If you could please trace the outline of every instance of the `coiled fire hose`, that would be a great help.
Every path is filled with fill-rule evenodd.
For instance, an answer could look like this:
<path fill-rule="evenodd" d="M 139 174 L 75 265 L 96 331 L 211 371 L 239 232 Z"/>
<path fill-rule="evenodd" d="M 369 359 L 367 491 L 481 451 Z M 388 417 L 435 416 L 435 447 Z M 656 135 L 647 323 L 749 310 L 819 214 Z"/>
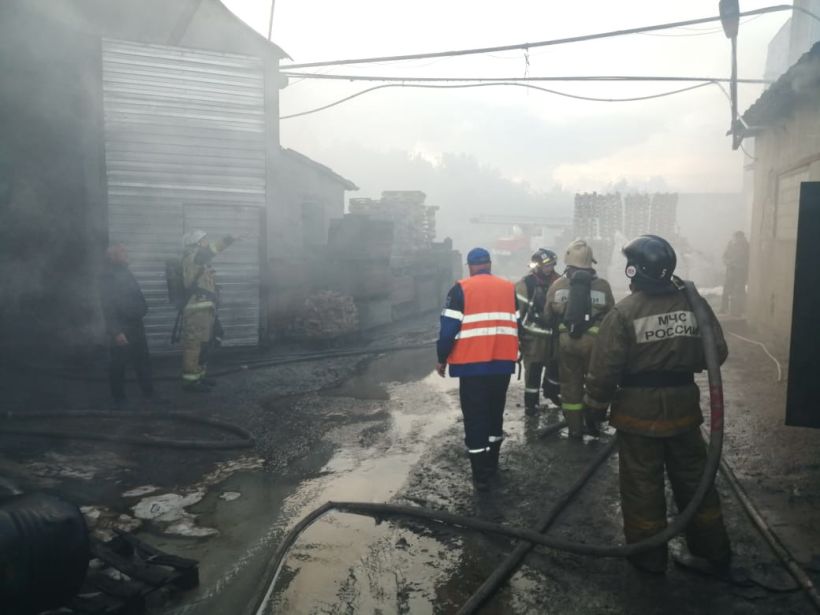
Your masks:
<path fill-rule="evenodd" d="M 724 422 L 724 407 L 722 383 L 715 336 L 711 325 L 713 316 L 692 282 L 686 281 L 683 285 L 683 290 L 700 326 L 709 383 L 710 414 L 708 451 L 704 471 L 690 502 L 664 530 L 640 542 L 615 546 L 578 543 L 542 534 L 533 530 L 505 526 L 475 518 L 419 507 L 385 503 L 329 501 L 311 512 L 301 520 L 287 533 L 269 561 L 252 600 L 243 612 L 246 615 L 262 615 L 266 611 L 287 553 L 300 534 L 321 517 L 332 510 L 377 518 L 401 516 L 430 521 L 490 534 L 495 534 L 570 553 L 600 557 L 626 557 L 645 552 L 665 544 L 688 526 L 714 481 L 721 459 Z"/>

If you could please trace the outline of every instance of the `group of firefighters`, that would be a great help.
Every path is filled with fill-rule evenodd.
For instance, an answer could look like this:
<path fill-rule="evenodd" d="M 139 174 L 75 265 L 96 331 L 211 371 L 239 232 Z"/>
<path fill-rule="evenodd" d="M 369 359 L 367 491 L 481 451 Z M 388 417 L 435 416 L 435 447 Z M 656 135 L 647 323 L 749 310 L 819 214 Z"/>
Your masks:
<path fill-rule="evenodd" d="M 481 247 L 468 252 L 469 276 L 453 285 L 446 299 L 437 346 L 437 373 L 458 377 L 466 444 L 475 489 L 484 493 L 497 480 L 507 388 L 518 361 L 523 360 L 525 371 L 525 414 L 538 415 L 540 394 L 562 408 L 570 440 L 582 440 L 584 433 L 597 437 L 606 418 L 618 434 L 620 494 L 626 542 L 636 543 L 666 528 L 665 474 L 669 479 L 679 511 L 691 501 L 705 467 L 706 449 L 699 430 L 703 419 L 694 374 L 706 368 L 700 327 L 712 328 L 722 363 L 729 354 L 720 325 L 702 297 L 709 322 L 698 322 L 674 272 L 677 260 L 673 247 L 664 238 L 644 234 L 622 248 L 631 293 L 616 304 L 609 283 L 597 275 L 592 248 L 583 240 L 572 241 L 565 251 L 563 275 L 556 272 L 557 254 L 544 248 L 533 254 L 529 273 L 516 284 L 492 274 L 491 255 Z M 691 555 L 705 559 L 719 573 L 728 572 L 731 554 L 717 490 L 712 485 L 685 533 Z M 630 562 L 642 571 L 663 574 L 667 564 L 666 545 L 629 557 Z"/>
<path fill-rule="evenodd" d="M 487 491 L 496 479 L 504 433 L 503 416 L 509 383 L 519 361 L 523 361 L 525 372 L 525 414 L 538 415 L 540 394 L 562 408 L 570 440 L 582 440 L 584 433 L 597 438 L 606 416 L 618 437 L 620 493 L 626 542 L 636 543 L 666 528 L 665 474 L 669 479 L 679 511 L 691 501 L 704 470 L 706 451 L 699 429 L 703 419 L 694 374 L 706 369 L 700 327 L 712 327 L 721 363 L 729 354 L 719 323 L 704 300 L 709 322 L 699 323 L 677 277 L 673 276 L 677 261 L 674 249 L 664 238 L 644 234 L 622 248 L 631 294 L 616 304 L 609 283 L 597 275 L 592 248 L 581 238 L 570 243 L 564 254 L 564 274 L 556 272 L 557 254 L 541 248 L 531 257 L 530 272 L 516 284 L 492 274 L 491 254 L 482 248 L 471 249 L 467 258 L 469 276 L 456 283 L 447 294 L 437 346 L 437 373 L 458 377 L 467 451 L 476 490 Z M 183 355 L 182 378 L 186 391 L 208 391 L 207 358 L 220 329 L 217 317 L 218 289 L 211 260 L 236 240 L 230 235 L 212 243 L 203 230 L 186 233 L 179 273 Z M 128 264 L 127 251 L 119 244 L 111 247 L 101 285 L 103 310 L 111 347 L 110 385 L 116 405 L 124 400 L 125 360 L 133 361 L 144 396 L 153 397 L 149 357 L 143 322 L 148 307 Z M 711 487 L 686 531 L 687 543 L 692 555 L 706 559 L 718 570 L 728 570 L 731 554 L 717 491 Z M 643 571 L 663 574 L 667 564 L 666 545 L 630 557 L 630 562 Z"/>

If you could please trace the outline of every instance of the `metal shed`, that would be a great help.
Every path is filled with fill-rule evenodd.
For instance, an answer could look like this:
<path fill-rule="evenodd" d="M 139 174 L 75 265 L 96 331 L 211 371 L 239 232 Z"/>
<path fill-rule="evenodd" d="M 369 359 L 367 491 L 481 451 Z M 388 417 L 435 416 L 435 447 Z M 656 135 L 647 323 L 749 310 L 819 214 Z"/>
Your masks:
<path fill-rule="evenodd" d="M 260 302 L 260 263 L 264 261 L 264 215 L 266 202 L 265 75 L 261 58 L 107 39 L 102 44 L 104 134 L 110 242 L 123 242 L 131 254 L 131 267 L 145 293 L 151 311 L 145 321 L 148 340 L 152 350 L 171 350 L 169 338 L 176 312 L 168 303 L 164 276 L 165 260 L 180 256 L 182 234 L 198 227 L 217 237 L 229 233 L 244 238 L 215 260 L 221 289 L 220 318 L 225 328 L 225 345 L 256 345 L 263 320 Z"/>

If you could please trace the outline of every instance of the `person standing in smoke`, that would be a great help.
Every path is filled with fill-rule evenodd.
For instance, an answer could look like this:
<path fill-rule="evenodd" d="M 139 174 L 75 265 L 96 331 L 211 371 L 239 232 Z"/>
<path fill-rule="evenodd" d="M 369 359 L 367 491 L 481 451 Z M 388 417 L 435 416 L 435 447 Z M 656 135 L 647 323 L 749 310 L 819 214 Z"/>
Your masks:
<path fill-rule="evenodd" d="M 209 390 L 210 382 L 206 378 L 208 355 L 214 343 L 215 330 L 218 295 L 214 269 L 212 265 L 212 259 L 236 240 L 230 234 L 210 244 L 204 230 L 193 230 L 183 237 L 184 248 L 182 266 L 184 284 L 188 299 L 183 310 L 182 323 L 183 362 L 182 369 L 183 386 L 186 391 L 197 392 L 205 392 Z"/>
<path fill-rule="evenodd" d="M 109 247 L 106 253 L 106 264 L 100 280 L 100 296 L 110 354 L 109 381 L 113 404 L 113 409 L 122 409 L 126 401 L 125 384 L 126 365 L 130 361 L 137 375 L 137 381 L 143 395 L 147 399 L 154 398 L 150 356 L 146 338 L 143 320 L 148 311 L 147 303 L 136 279 L 130 270 L 127 250 L 123 244 L 118 243 Z"/>
<path fill-rule="evenodd" d="M 471 467 L 474 486 L 477 491 L 487 491 L 491 477 L 497 472 L 500 448 L 503 438 L 503 417 L 507 391 L 518 355 L 518 338 L 515 287 L 511 282 L 491 274 L 490 254 L 484 248 L 475 248 L 468 253 L 467 260 L 470 276 L 457 282 L 449 291 L 441 318 L 440 334 L 437 343 L 437 373 L 443 378 L 448 364 L 451 377 L 459 377 L 459 396 L 464 419 L 465 443 Z"/>
<path fill-rule="evenodd" d="M 577 440 L 583 439 L 584 425 L 592 436 L 599 435 L 598 424 L 605 420 L 605 414 L 584 405 L 583 400 L 584 383 L 590 358 L 600 322 L 615 303 L 611 287 L 607 281 L 598 277 L 593 265 L 597 264 L 590 246 L 583 239 L 575 239 L 567 248 L 564 258 L 566 269 L 564 275 L 550 286 L 546 299 L 547 322 L 558 322 L 559 344 L 559 374 L 562 410 L 568 427 L 569 438 Z"/>
<path fill-rule="evenodd" d="M 726 272 L 720 311 L 724 313 L 729 313 L 733 316 L 741 316 L 745 310 L 746 286 L 748 279 L 749 245 L 745 235 L 742 231 L 737 231 L 728 244 L 723 256 L 723 261 L 726 268 Z"/>
<path fill-rule="evenodd" d="M 617 430 L 620 494 L 625 538 L 628 544 L 639 542 L 660 532 L 667 526 L 665 482 L 664 475 L 668 476 L 678 511 L 684 510 L 694 495 L 704 471 L 707 453 L 699 428 L 703 421 L 700 405 L 700 392 L 693 375 L 706 368 L 701 328 L 711 327 L 716 341 L 718 358 L 723 364 L 729 353 L 721 328 L 706 302 L 700 298 L 709 315 L 709 322 L 698 322 L 679 279 L 673 277 L 677 259 L 674 249 L 664 238 L 644 234 L 623 247 L 631 294 L 619 302 L 603 320 L 590 362 L 586 383 L 585 404 L 604 412 L 611 401 L 610 424 Z M 709 561 L 717 572 L 727 573 L 731 560 L 730 542 L 724 525 L 719 495 L 712 484 L 686 530 L 686 541 L 692 555 Z M 628 557 L 630 562 L 642 571 L 663 575 L 667 566 L 667 545 Z"/>
<path fill-rule="evenodd" d="M 530 272 L 516 284 L 516 294 L 521 328 L 520 343 L 525 375 L 525 391 L 524 395 L 525 415 L 534 416 L 540 411 L 539 398 L 542 387 L 545 397 L 560 405 L 557 366 L 557 340 L 553 341 L 553 324 L 545 320 L 546 296 L 550 285 L 562 277 L 555 270 L 557 255 L 551 250 L 540 248 L 531 257 Z"/>

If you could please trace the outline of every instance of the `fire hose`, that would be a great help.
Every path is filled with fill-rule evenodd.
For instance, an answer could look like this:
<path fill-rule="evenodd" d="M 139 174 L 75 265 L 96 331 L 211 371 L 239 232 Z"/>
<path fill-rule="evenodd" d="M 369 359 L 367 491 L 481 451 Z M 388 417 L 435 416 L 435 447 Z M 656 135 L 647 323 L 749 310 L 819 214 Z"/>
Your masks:
<path fill-rule="evenodd" d="M 12 435 L 42 437 L 55 439 L 101 441 L 157 448 L 169 448 L 191 450 L 228 450 L 252 448 L 255 444 L 253 436 L 247 430 L 234 424 L 210 418 L 177 412 L 140 412 L 117 417 L 118 421 L 126 420 L 143 421 L 169 421 L 210 428 L 237 436 L 236 438 L 223 440 L 175 439 L 145 435 L 139 436 L 130 436 L 100 432 L 68 432 L 56 429 L 34 429 L 18 427 L 2 423 L 18 421 L 22 422 L 70 419 L 112 419 L 112 413 L 97 411 L 77 411 L 75 412 L 30 412 L 18 413 L 8 412 L 0 414 L 0 435 Z"/>
<path fill-rule="evenodd" d="M 413 344 L 382 346 L 366 348 L 357 348 L 333 350 L 245 361 L 226 365 L 223 369 L 219 369 L 209 372 L 209 376 L 216 378 L 275 366 L 357 356 L 372 355 L 429 348 L 435 343 L 430 341 Z M 107 378 L 99 377 L 78 375 L 64 370 L 34 365 L 16 363 L 3 366 L 4 368 L 20 371 L 35 371 L 58 379 L 82 382 L 107 382 Z M 155 376 L 152 380 L 161 382 L 178 381 L 178 376 Z"/>
<path fill-rule="evenodd" d="M 704 324 L 700 327 L 709 382 L 710 415 L 708 452 L 703 473 L 690 502 L 664 530 L 650 537 L 635 543 L 614 546 L 579 543 L 547 535 L 529 529 L 510 527 L 474 518 L 426 508 L 385 503 L 329 501 L 311 512 L 301 520 L 287 533 L 269 561 L 253 598 L 244 612 L 247 615 L 263 615 L 271 598 L 286 555 L 294 542 L 314 522 L 332 510 L 377 518 L 403 516 L 521 540 L 536 545 L 580 555 L 611 558 L 632 556 L 661 546 L 684 531 L 701 505 L 706 494 L 713 484 L 720 464 L 723 440 L 724 412 L 722 381 L 714 331 L 708 324 L 712 322 L 712 315 L 692 282 L 683 282 L 683 290 L 698 322 Z"/>

